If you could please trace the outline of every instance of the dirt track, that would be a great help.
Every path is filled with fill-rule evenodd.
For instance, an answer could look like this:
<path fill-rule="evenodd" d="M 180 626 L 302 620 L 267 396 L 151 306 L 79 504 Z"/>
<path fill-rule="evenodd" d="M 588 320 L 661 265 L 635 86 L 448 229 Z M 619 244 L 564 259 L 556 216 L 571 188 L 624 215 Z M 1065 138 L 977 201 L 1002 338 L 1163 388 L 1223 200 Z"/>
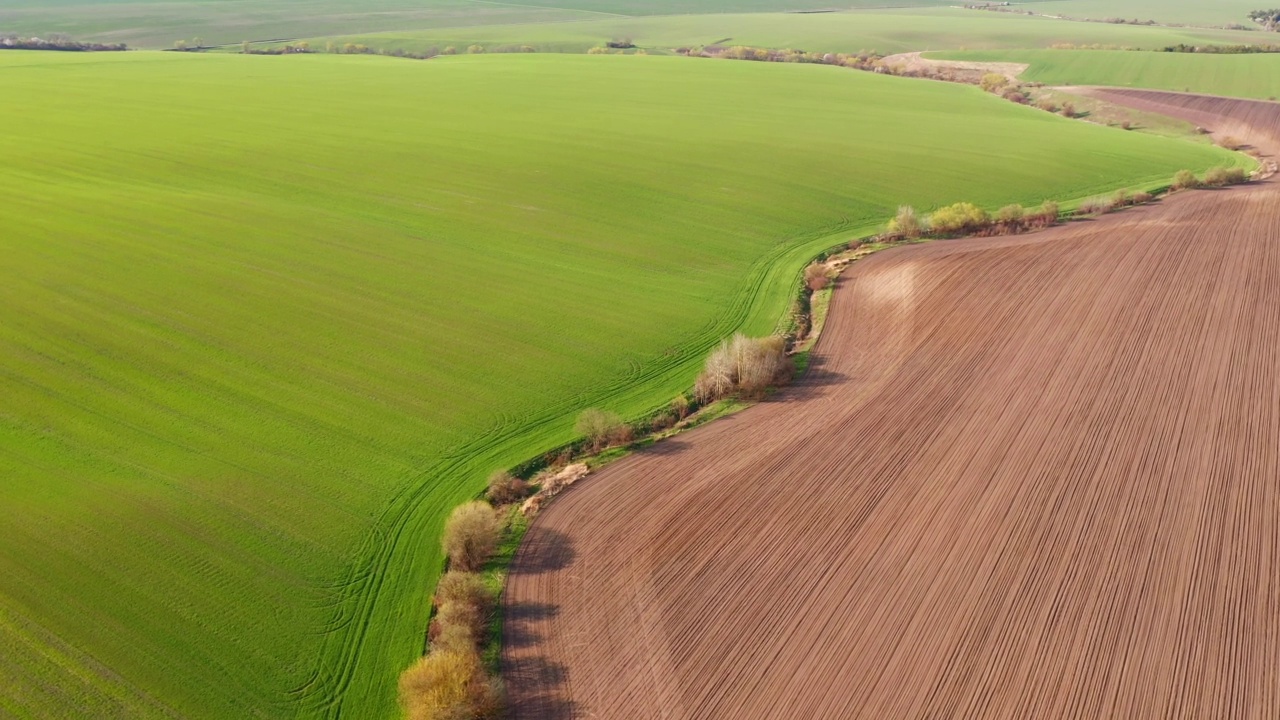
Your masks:
<path fill-rule="evenodd" d="M 568 491 L 538 518 L 517 558 L 506 592 L 505 673 L 515 718 L 1280 718 L 1280 185 L 1180 194 L 1156 205 L 1020 238 L 942 242 L 881 253 L 857 264 L 842 280 L 809 378 L 767 403 L 619 462 Z M 1280 105 L 1120 91 L 1114 101 L 1180 105 L 1192 120 L 1274 150 L 1280 146 Z"/>

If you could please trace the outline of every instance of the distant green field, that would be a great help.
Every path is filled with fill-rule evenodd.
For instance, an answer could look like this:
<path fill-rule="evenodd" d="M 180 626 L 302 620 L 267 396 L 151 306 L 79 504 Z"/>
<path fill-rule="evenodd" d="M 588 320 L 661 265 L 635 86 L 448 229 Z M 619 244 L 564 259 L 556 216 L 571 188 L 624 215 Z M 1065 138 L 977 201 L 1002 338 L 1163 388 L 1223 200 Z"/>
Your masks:
<path fill-rule="evenodd" d="M 60 31 L 80 39 L 130 43 L 134 47 L 167 48 L 179 39 L 212 45 L 339 36 L 356 37 L 380 47 L 417 48 L 423 44 L 450 43 L 532 44 L 545 49 L 579 51 L 615 36 L 630 36 L 652 45 L 708 43 L 728 36 L 761 45 L 837 51 L 866 46 L 888 52 L 964 48 L 978 49 L 1046 47 L 1057 42 L 1149 47 L 1182 42 L 1259 42 L 1264 34 L 1055 21 L 1012 14 L 956 10 L 948 0 L 839 0 L 829 3 L 806 0 L 532 0 L 520 4 L 475 0 L 10 0 L 0 4 L 0 31 L 40 36 Z M 1246 13 L 1233 5 L 1252 0 L 1227 0 L 1231 10 L 1220 9 L 1221 3 L 1139 0 L 1102 3 L 1097 0 L 1053 0 L 1024 6 L 1038 12 L 1064 12 L 1083 17 L 1118 15 L 1148 17 L 1148 10 L 1163 9 L 1159 20 L 1221 25 L 1230 21 L 1247 22 Z M 857 12 L 800 14 L 783 12 L 815 9 L 853 10 Z M 382 32 L 395 33 L 389 37 L 365 37 Z"/>
<path fill-rule="evenodd" d="M 616 38 L 629 38 L 639 46 L 660 50 L 717 43 L 779 48 L 788 47 L 823 52 L 845 52 L 863 49 L 889 53 L 925 50 L 1047 47 L 1059 43 L 1114 45 L 1120 47 L 1162 47 L 1173 44 L 1240 43 L 1253 39 L 1257 33 L 1068 22 L 1040 17 L 949 8 L 873 10 L 842 13 L 800 14 L 737 14 L 615 18 L 559 23 L 495 25 L 367 34 L 344 34 L 329 38 L 311 38 L 314 48 L 324 48 L 327 42 L 364 44 L 371 47 L 415 51 L 447 47 L 529 45 L 545 52 L 582 52 Z"/>
<path fill-rule="evenodd" d="M 1184 91 L 1250 98 L 1280 97 L 1280 54 L 1229 55 L 1081 50 L 1039 50 L 1035 51 L 1014 51 L 939 53 L 937 57 L 983 61 L 1002 61 L 1026 63 L 1031 65 L 1022 78 L 1051 85 L 1102 85 Z"/>
<path fill-rule="evenodd" d="M 1116 18 L 1146 20 L 1154 20 L 1164 24 L 1177 23 L 1213 26 L 1224 26 L 1229 24 L 1252 25 L 1248 17 L 1250 11 L 1273 6 L 1262 0 L 1038 0 L 1034 0 L 1018 7 L 1049 14 L 1060 14 L 1078 18 L 1101 19 Z"/>
<path fill-rule="evenodd" d="M 1096 127 L 1005 102 L 970 87 L 898 79 L 836 68 L 656 57 L 482 56 L 419 62 L 376 57 L 9 53 L 0 54 L 3 120 L 0 232 L 0 398 L 0 717 L 387 718 L 393 715 L 395 674 L 422 650 L 429 590 L 442 565 L 436 539 L 447 510 L 479 490 L 488 474 L 569 439 L 575 413 L 592 405 L 632 415 L 660 405 L 691 382 L 706 349 L 734 329 L 763 334 L 778 325 L 807 256 L 884 220 L 898 204 L 1040 202 L 1162 182 L 1183 166 L 1198 170 L 1241 159 L 1216 148 Z"/>
<path fill-rule="evenodd" d="M 6 0 L 0 3 L 0 31 L 32 35 L 67 33 L 79 39 L 129 43 L 133 47 L 168 48 L 176 41 L 197 38 L 210 45 L 396 30 L 422 30 L 501 23 L 546 23 L 597 18 L 612 15 L 785 11 L 816 7 L 810 0 L 532 0 L 518 4 L 488 0 Z M 884 0 L 838 0 L 831 4 L 817 3 L 817 7 L 853 8 L 882 6 Z M 897 6 L 934 6 L 947 4 L 945 0 L 894 0 Z"/>

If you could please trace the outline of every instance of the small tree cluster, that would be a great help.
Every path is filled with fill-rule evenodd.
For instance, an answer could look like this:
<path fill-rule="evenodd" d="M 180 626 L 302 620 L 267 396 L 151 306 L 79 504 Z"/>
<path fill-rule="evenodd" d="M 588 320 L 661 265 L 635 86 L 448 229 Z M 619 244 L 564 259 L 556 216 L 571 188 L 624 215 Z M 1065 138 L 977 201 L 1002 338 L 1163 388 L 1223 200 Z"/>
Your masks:
<path fill-rule="evenodd" d="M 706 403 L 736 394 L 752 397 L 757 396 L 769 387 L 789 378 L 794 366 L 786 356 L 784 339 L 778 336 L 759 338 L 749 338 L 739 333 L 723 341 L 719 347 L 711 353 L 695 384 L 695 394 L 700 402 Z"/>

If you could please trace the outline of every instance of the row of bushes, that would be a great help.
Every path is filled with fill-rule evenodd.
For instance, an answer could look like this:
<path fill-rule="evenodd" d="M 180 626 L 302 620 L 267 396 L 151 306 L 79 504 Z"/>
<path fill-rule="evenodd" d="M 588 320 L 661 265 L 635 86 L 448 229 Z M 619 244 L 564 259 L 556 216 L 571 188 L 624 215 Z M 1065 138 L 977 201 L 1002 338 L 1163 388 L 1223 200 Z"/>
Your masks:
<path fill-rule="evenodd" d="M 1019 205 L 1008 205 L 992 214 L 970 203 L 962 202 L 937 209 L 926 217 L 920 216 L 912 206 L 901 206 L 880 240 L 889 242 L 930 237 L 941 238 L 969 235 L 987 236 L 1018 233 L 1052 226 L 1059 220 L 1060 210 L 1058 203 L 1047 201 L 1035 210 L 1028 210 Z M 1189 170 L 1178 171 L 1169 188 L 1176 190 L 1234 185 L 1249 182 L 1249 176 L 1242 168 L 1219 168 L 1208 170 L 1201 179 Z M 1085 201 L 1075 211 L 1076 216 L 1089 217 L 1148 202 L 1155 198 L 1151 193 L 1121 189 L 1109 196 L 1093 198 Z"/>
<path fill-rule="evenodd" d="M 880 68 L 880 62 L 884 58 L 873 51 L 861 51 L 857 53 L 820 53 L 791 49 L 771 49 L 746 46 L 735 46 L 727 47 L 714 45 L 699 47 L 684 47 L 677 49 L 678 53 L 692 57 L 706 57 L 763 62 L 776 62 L 822 64 L 834 65 L 866 70 L 874 70 Z"/>
<path fill-rule="evenodd" d="M 0 49 L 61 51 L 78 52 L 115 52 L 128 50 L 127 44 L 121 43 L 107 44 L 103 43 L 90 43 L 76 41 L 65 35 L 55 34 L 45 38 L 33 37 L 27 38 L 9 34 L 0 37 Z"/>
<path fill-rule="evenodd" d="M 459 54 L 458 48 L 449 46 L 442 49 L 434 46 L 422 52 L 413 52 L 398 48 L 375 48 L 359 43 L 346 43 L 339 45 L 330 41 L 325 47 L 324 52 L 332 54 L 363 55 L 380 55 L 394 57 L 417 59 L 426 59 Z M 287 45 L 256 48 L 246 40 L 241 47 L 242 54 L 264 55 L 310 54 L 317 52 L 309 43 L 304 41 Z M 466 54 L 507 53 L 532 53 L 537 51 L 535 47 L 528 45 L 504 45 L 487 48 L 476 43 L 463 49 Z M 181 49 L 193 49 L 184 45 Z"/>
<path fill-rule="evenodd" d="M 1003 207 L 993 215 L 971 203 L 963 202 L 937 209 L 926 217 L 920 216 L 912 206 L 901 206 L 894 219 L 889 222 L 887 233 L 881 236 L 881 241 L 911 240 L 928 237 L 950 237 L 975 234 L 984 235 L 1013 234 L 1048 227 L 1056 223 L 1060 213 L 1058 204 L 1050 201 L 1035 209 L 1028 210 L 1016 204 Z"/>
<path fill-rule="evenodd" d="M 1171 188 L 1175 190 L 1190 189 L 1205 187 L 1221 187 L 1246 183 L 1250 180 L 1248 174 L 1241 168 L 1219 168 L 1211 169 L 1205 173 L 1204 178 L 1199 178 L 1189 170 L 1181 170 L 1175 176 Z"/>
<path fill-rule="evenodd" d="M 434 614 L 428 630 L 429 651 L 401 674 L 399 681 L 400 701 L 407 720 L 484 719 L 501 717 L 504 706 L 504 695 L 500 679 L 490 675 L 481 658 L 480 651 L 499 596 L 479 573 L 492 556 L 501 538 L 503 525 L 493 507 L 486 502 L 474 501 L 455 508 L 447 521 L 442 538 L 442 546 L 449 563 L 449 569 L 439 581 L 434 598 Z"/>
<path fill-rule="evenodd" d="M 1167 46 L 1160 49 L 1160 52 L 1207 54 L 1257 54 L 1280 53 L 1280 45 L 1268 44 L 1211 45 L 1190 45 L 1181 43 L 1176 45 Z"/>

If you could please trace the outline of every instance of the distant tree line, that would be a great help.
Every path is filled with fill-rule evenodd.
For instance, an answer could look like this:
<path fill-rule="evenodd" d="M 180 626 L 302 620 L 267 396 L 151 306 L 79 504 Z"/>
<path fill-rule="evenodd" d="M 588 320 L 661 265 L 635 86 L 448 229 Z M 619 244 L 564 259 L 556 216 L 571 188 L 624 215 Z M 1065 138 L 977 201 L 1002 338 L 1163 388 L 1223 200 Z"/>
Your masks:
<path fill-rule="evenodd" d="M 53 34 L 45 38 L 34 37 L 26 38 L 11 34 L 0 36 L 0 49 L 64 51 L 75 52 L 103 52 L 124 51 L 128 49 L 125 43 L 106 44 L 102 43 L 93 43 L 76 41 L 65 35 Z"/>
<path fill-rule="evenodd" d="M 1199 46 L 1182 43 L 1177 45 L 1168 46 L 1161 48 L 1161 52 L 1212 54 L 1247 54 L 1280 53 L 1280 45 L 1266 44 L 1218 45 L 1207 45 Z"/>
<path fill-rule="evenodd" d="M 1270 9 L 1266 10 L 1258 10 L 1252 11 L 1249 15 L 1250 19 L 1261 26 L 1266 30 L 1271 31 L 1280 31 L 1280 9 Z"/>
<path fill-rule="evenodd" d="M 364 55 L 377 55 L 425 60 L 444 55 L 459 55 L 459 49 L 451 45 L 444 48 L 434 46 L 422 52 L 407 51 L 401 48 L 376 48 L 360 43 L 346 43 L 340 44 L 330 41 L 322 51 L 331 54 Z M 320 52 L 304 41 L 285 45 L 255 46 L 247 40 L 240 45 L 242 54 L 262 55 L 310 54 Z M 502 53 L 535 53 L 537 48 L 527 45 L 503 45 L 487 48 L 476 43 L 461 50 L 467 54 Z"/>

